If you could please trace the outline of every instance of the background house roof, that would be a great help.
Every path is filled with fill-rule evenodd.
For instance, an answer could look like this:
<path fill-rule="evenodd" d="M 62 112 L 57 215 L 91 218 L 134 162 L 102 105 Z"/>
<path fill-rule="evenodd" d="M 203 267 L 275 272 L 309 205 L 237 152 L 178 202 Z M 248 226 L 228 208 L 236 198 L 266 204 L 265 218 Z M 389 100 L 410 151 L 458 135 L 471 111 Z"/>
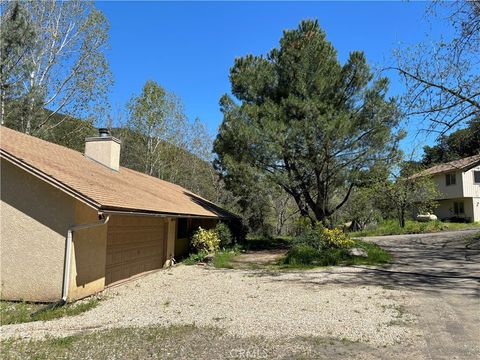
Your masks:
<path fill-rule="evenodd" d="M 175 184 L 123 167 L 117 172 L 85 157 L 82 153 L 1 126 L 0 147 L 2 157 L 30 170 L 38 176 L 57 185 L 65 191 L 78 196 L 100 210 L 114 210 L 142 212 L 162 213 L 208 217 L 230 217 L 234 215 L 205 199 Z"/>
<path fill-rule="evenodd" d="M 436 165 L 421 172 L 420 175 L 431 175 L 448 172 L 459 170 L 467 170 L 477 164 L 480 164 L 480 154 L 461 159 L 452 161 L 447 163 Z"/>

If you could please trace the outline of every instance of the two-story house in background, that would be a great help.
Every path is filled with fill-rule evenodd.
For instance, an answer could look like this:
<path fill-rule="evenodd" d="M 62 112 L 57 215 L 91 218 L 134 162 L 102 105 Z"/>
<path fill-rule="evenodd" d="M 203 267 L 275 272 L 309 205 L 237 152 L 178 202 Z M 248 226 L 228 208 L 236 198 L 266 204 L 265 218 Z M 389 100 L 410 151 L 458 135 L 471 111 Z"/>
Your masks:
<path fill-rule="evenodd" d="M 464 219 L 467 221 L 480 221 L 480 154 L 473 156 L 434 166 L 422 172 L 422 174 L 431 176 L 436 183 L 439 194 L 437 200 L 439 205 L 435 210 L 435 214 L 440 220 L 455 219 Z"/>

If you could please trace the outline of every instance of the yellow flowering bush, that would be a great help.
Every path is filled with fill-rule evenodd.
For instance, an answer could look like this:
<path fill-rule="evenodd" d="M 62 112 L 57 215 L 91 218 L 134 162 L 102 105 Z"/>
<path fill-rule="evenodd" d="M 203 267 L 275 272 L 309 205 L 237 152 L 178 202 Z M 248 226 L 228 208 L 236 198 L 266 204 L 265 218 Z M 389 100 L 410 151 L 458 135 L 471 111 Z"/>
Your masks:
<path fill-rule="evenodd" d="M 322 231 L 322 240 L 326 243 L 327 247 L 336 248 L 348 248 L 354 246 L 354 241 L 345 233 L 341 230 L 337 228 L 332 229 L 322 228 L 321 233 Z"/>
<path fill-rule="evenodd" d="M 315 249 L 322 251 L 326 249 L 345 249 L 354 246 L 355 242 L 345 233 L 340 229 L 337 228 L 331 229 L 326 228 L 319 222 L 313 225 L 309 221 L 304 221 L 301 225 L 301 233 L 293 239 L 293 243 L 307 245 Z"/>
<path fill-rule="evenodd" d="M 215 229 L 207 230 L 199 227 L 197 231 L 193 234 L 192 239 L 192 246 L 199 251 L 205 251 L 209 253 L 214 253 L 219 249 L 220 243 L 220 239 Z"/>

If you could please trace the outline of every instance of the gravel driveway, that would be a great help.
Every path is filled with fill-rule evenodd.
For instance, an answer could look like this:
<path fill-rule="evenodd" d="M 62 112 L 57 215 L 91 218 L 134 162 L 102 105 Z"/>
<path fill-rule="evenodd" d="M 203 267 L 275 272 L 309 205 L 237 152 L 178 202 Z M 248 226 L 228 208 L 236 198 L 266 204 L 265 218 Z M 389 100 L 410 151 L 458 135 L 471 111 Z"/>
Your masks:
<path fill-rule="evenodd" d="M 120 327 L 155 325 L 181 325 L 212 326 L 224 329 L 229 335 L 242 337 L 261 336 L 282 343 L 293 337 L 315 337 L 344 339 L 375 347 L 379 351 L 386 347 L 411 358 L 440 359 L 478 358 L 480 345 L 479 268 L 480 251 L 474 247 L 466 248 L 462 237 L 474 232 L 462 232 L 369 238 L 393 252 L 395 262 L 387 268 L 342 267 L 304 271 L 223 270 L 181 265 L 169 270 L 154 273 L 129 283 L 105 291 L 105 299 L 94 309 L 79 316 L 51 321 L 2 326 L 1 339 L 16 337 L 24 338 L 61 337 L 78 333 Z"/>
<path fill-rule="evenodd" d="M 281 274 L 255 271 L 207 269 L 197 266 L 180 265 L 171 270 L 158 272 L 124 285 L 109 289 L 105 293 L 106 299 L 97 307 L 79 316 L 51 321 L 2 326 L 1 338 L 22 337 L 64 336 L 92 329 L 98 330 L 113 327 L 141 326 L 158 324 L 167 326 L 189 324 L 225 328 L 229 334 L 240 336 L 253 336 L 260 335 L 275 339 L 282 339 L 289 336 L 317 336 L 332 337 L 365 342 L 381 346 L 405 341 L 411 336 L 409 328 L 393 323 L 400 318 L 399 308 L 408 305 L 409 295 L 407 291 L 386 289 L 381 286 L 342 286 L 334 284 L 323 284 L 325 279 L 335 282 L 345 269 L 325 271 L 290 272 Z M 402 320 L 411 321 L 410 316 L 402 315 Z M 352 269 L 346 269 L 350 274 Z M 358 274 L 363 270 L 357 269 Z"/>

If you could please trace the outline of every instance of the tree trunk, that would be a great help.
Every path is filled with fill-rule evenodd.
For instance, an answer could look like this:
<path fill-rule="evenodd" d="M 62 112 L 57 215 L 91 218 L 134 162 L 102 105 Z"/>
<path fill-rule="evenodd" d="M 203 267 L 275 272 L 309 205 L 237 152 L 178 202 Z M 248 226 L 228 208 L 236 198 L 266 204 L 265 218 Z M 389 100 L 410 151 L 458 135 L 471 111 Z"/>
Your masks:
<path fill-rule="evenodd" d="M 403 229 L 405 226 L 405 210 L 402 208 L 399 213 L 399 223 L 401 228 Z"/>

